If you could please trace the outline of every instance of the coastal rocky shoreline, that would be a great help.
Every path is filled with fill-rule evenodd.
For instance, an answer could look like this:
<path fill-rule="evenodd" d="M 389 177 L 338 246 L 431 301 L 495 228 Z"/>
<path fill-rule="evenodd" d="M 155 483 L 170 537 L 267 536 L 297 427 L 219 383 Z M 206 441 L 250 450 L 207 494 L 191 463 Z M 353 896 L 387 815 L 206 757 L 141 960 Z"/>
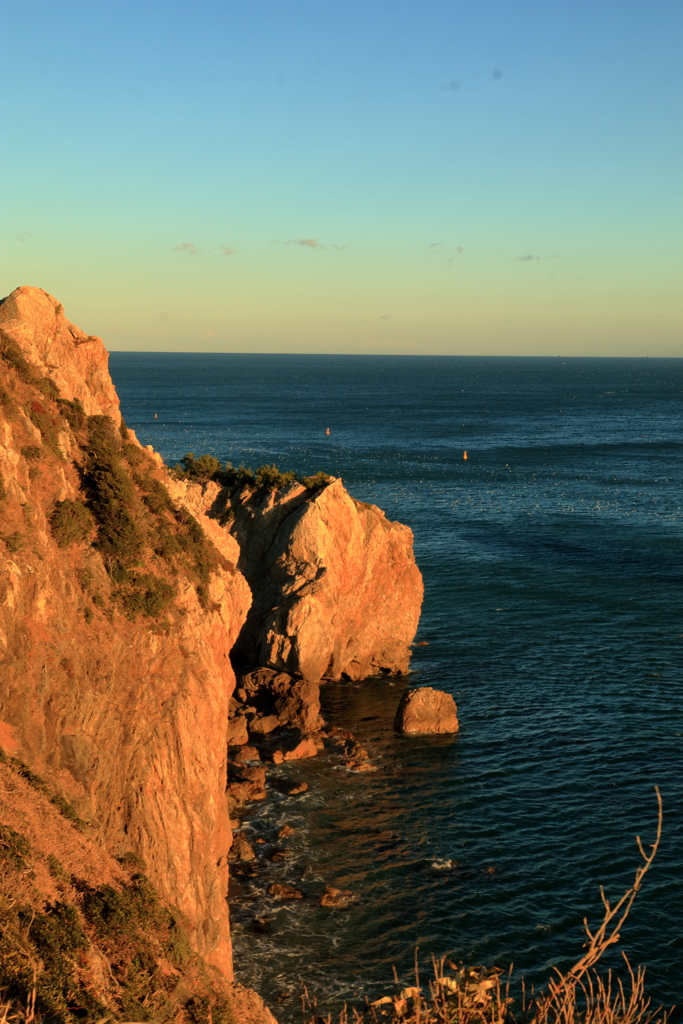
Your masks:
<path fill-rule="evenodd" d="M 249 863 L 243 838 L 232 839 L 230 824 L 248 801 L 262 798 L 266 760 L 277 768 L 332 748 L 350 771 L 369 770 L 368 756 L 352 735 L 325 726 L 320 717 L 320 683 L 406 673 L 423 597 L 409 528 L 388 521 L 379 508 L 353 500 L 338 479 L 282 486 L 226 485 L 169 471 L 160 455 L 140 442 L 122 420 L 102 341 L 69 323 L 59 302 L 39 288 L 21 287 L 0 303 L 0 768 L 6 783 L 2 806 L 3 849 L 15 850 L 8 895 L 19 892 L 0 954 L 0 973 L 9 992 L 19 999 L 34 987 L 38 1006 L 69 1021 L 74 1000 L 135 1020 L 151 999 L 159 1019 L 218 1020 L 225 1004 L 237 1020 L 272 1021 L 264 1005 L 234 984 L 227 903 L 229 863 Z M 144 945 L 149 966 L 133 978 L 123 962 L 109 979 L 98 966 L 124 941 L 103 931 L 94 906 L 125 901 L 137 929 L 125 941 Z M 91 967 L 85 976 L 73 957 L 59 972 L 41 947 L 41 930 L 59 928 L 66 914 Z M 34 954 L 45 962 L 41 981 L 12 964 L 10 936 L 23 934 L 31 907 Z M 323 905 L 338 906 L 353 896 L 330 890 Z M 154 988 L 158 970 L 168 981 Z M 228 750 L 232 775 L 226 789 Z"/>

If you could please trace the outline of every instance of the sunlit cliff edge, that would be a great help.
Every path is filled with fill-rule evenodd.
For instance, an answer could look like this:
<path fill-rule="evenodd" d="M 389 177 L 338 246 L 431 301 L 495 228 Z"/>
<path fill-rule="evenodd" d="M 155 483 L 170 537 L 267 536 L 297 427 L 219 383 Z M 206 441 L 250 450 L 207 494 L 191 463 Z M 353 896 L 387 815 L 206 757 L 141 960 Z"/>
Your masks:
<path fill-rule="evenodd" d="M 70 324 L 57 300 L 38 288 L 22 287 L 0 303 L 0 743 L 5 796 L 1 798 L 2 851 L 17 847 L 15 861 L 0 855 L 3 869 L 23 872 L 27 899 L 52 927 L 65 906 L 82 915 L 92 892 L 105 888 L 135 895 L 146 877 L 183 928 L 190 946 L 220 977 L 232 979 L 232 958 L 226 898 L 230 836 L 226 792 L 228 713 L 236 679 L 229 655 L 239 638 L 239 658 L 248 667 L 268 666 L 317 683 L 322 678 L 360 678 L 381 671 L 405 671 L 420 609 L 423 585 L 413 559 L 411 531 L 350 498 L 339 481 L 314 493 L 304 487 L 232 495 L 229 521 L 221 488 L 172 479 L 158 454 L 142 446 L 122 421 L 103 343 Z M 157 947 L 158 962 L 167 964 L 169 1006 L 194 1021 L 205 1020 L 178 979 L 186 962 Z M 127 1020 L 135 1011 L 117 1004 L 92 956 L 89 970 L 102 1007 Z M 233 1016 L 266 1020 L 269 1011 L 243 993 L 233 999 Z M 85 916 L 83 941 L 96 951 L 97 920 Z M 154 941 L 163 944 L 176 925 L 160 920 Z M 9 906 L 20 934 L 22 903 Z"/>

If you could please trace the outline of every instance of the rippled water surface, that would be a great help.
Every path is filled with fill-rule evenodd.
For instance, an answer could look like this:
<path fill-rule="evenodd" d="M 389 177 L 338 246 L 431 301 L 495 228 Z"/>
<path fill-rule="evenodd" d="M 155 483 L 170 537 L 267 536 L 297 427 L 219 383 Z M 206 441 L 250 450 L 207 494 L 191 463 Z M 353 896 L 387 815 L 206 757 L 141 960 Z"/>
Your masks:
<path fill-rule="evenodd" d="M 630 959 L 647 964 L 653 998 L 683 1004 L 683 710 L 683 657 L 681 489 L 683 360 L 632 360 L 204 355 L 112 353 L 111 368 L 128 424 L 172 462 L 190 450 L 253 466 L 275 461 L 279 467 L 341 475 L 352 494 L 411 526 L 426 593 L 411 683 L 435 685 L 455 694 L 462 729 L 456 739 L 398 739 L 391 727 L 404 679 L 329 685 L 324 692 L 325 713 L 338 724 L 354 729 L 377 770 L 353 775 L 325 755 L 287 770 L 310 785 L 303 797 L 272 799 L 253 809 L 246 831 L 268 854 L 280 824 L 294 825 L 290 861 L 264 865 L 236 886 L 232 902 L 238 978 L 268 994 L 281 1020 L 298 1014 L 288 993 L 302 979 L 326 1001 L 386 991 L 393 965 L 407 973 L 417 943 L 422 955 L 449 953 L 468 962 L 516 966 L 535 982 L 581 955 L 581 919 L 600 917 L 599 884 L 614 896 L 628 886 L 638 859 L 633 834 L 652 842 L 656 820 L 655 783 L 665 798 L 665 827 L 661 850 L 621 936 Z M 352 889 L 359 901 L 345 912 L 317 906 L 324 884 Z M 275 906 L 265 894 L 269 882 L 289 880 L 307 892 L 306 900 Z M 256 912 L 271 917 L 271 933 L 254 935 L 249 924 Z"/>

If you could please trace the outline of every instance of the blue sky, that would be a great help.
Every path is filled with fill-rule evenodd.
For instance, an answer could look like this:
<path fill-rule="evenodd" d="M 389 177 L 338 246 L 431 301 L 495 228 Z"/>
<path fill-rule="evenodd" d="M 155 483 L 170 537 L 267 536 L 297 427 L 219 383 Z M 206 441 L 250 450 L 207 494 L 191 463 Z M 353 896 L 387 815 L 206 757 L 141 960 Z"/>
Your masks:
<path fill-rule="evenodd" d="M 644 355 L 683 355 L 680 294 L 683 158 L 681 135 L 683 5 L 678 1 L 496 2 L 298 2 L 38 2 L 26 0 L 9 11 L 4 20 L 6 96 L 3 113 L 3 211 L 0 221 L 2 294 L 21 284 L 38 284 L 57 296 L 72 319 L 116 349 Z"/>

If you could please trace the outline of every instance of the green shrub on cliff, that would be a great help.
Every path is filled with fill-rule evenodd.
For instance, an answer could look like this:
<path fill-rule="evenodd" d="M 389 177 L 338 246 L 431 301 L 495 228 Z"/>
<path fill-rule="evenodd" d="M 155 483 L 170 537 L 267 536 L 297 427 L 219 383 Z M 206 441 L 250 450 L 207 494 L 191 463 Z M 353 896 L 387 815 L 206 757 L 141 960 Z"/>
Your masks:
<path fill-rule="evenodd" d="M 36 886 L 36 869 L 43 857 L 35 852 L 26 836 L 6 826 L 0 826 L 0 902 L 4 911 L 0 936 L 0 986 L 3 996 L 0 1012 L 1 1021 L 42 1021 L 46 1024 L 78 1024 L 108 1021 L 149 1021 L 201 1024 L 225 1024 L 232 1019 L 224 988 L 190 946 L 188 935 L 180 915 L 164 904 L 149 881 L 133 864 L 129 878 L 118 884 L 93 885 L 69 874 L 54 853 L 43 860 L 60 894 L 48 899 Z M 97 969 L 102 962 L 108 966 L 106 972 Z M 19 900 L 10 896 L 21 891 Z"/>
<path fill-rule="evenodd" d="M 95 519 L 99 531 L 94 545 L 107 560 L 129 564 L 139 555 L 143 542 L 133 514 L 137 497 L 131 476 L 126 472 L 120 452 L 120 440 L 116 435 L 114 423 L 109 416 L 90 416 L 88 420 L 87 461 L 84 479 L 89 508 Z"/>
<path fill-rule="evenodd" d="M 187 453 L 181 460 L 179 468 L 186 478 L 203 482 L 215 479 L 221 471 L 221 463 L 214 456 L 207 454 L 200 456 L 197 459 L 193 453 Z"/>
<path fill-rule="evenodd" d="M 121 603 L 129 618 L 134 620 L 141 615 L 152 618 L 157 618 L 169 607 L 175 596 L 175 590 L 173 586 L 162 579 L 149 573 L 141 573 L 131 572 L 120 568 L 113 576 L 114 581 L 120 584 L 114 591 L 114 597 Z"/>
<path fill-rule="evenodd" d="M 95 526 L 93 517 L 84 504 L 75 500 L 68 499 L 57 502 L 53 511 L 49 517 L 50 528 L 58 546 L 63 548 L 90 540 L 93 534 Z"/>
<path fill-rule="evenodd" d="M 334 478 L 326 473 L 320 471 L 311 476 L 303 477 L 298 478 L 308 489 L 319 489 L 324 487 L 331 483 Z"/>
<path fill-rule="evenodd" d="M 57 401 L 61 414 L 67 421 L 72 430 L 79 431 L 83 429 L 87 418 L 80 400 L 77 399 L 69 400 L 60 397 Z"/>
<path fill-rule="evenodd" d="M 280 471 L 275 464 L 264 464 L 256 470 L 244 466 L 234 467 L 227 461 L 222 469 L 219 459 L 207 454 L 197 457 L 192 453 L 187 453 L 175 467 L 173 471 L 177 478 L 203 482 L 214 480 L 223 486 L 233 488 L 246 486 L 257 489 L 278 489 L 297 482 L 302 483 L 307 489 L 319 489 L 328 485 L 334 478 L 323 472 L 319 472 L 311 476 L 301 476 L 292 471 Z"/>

